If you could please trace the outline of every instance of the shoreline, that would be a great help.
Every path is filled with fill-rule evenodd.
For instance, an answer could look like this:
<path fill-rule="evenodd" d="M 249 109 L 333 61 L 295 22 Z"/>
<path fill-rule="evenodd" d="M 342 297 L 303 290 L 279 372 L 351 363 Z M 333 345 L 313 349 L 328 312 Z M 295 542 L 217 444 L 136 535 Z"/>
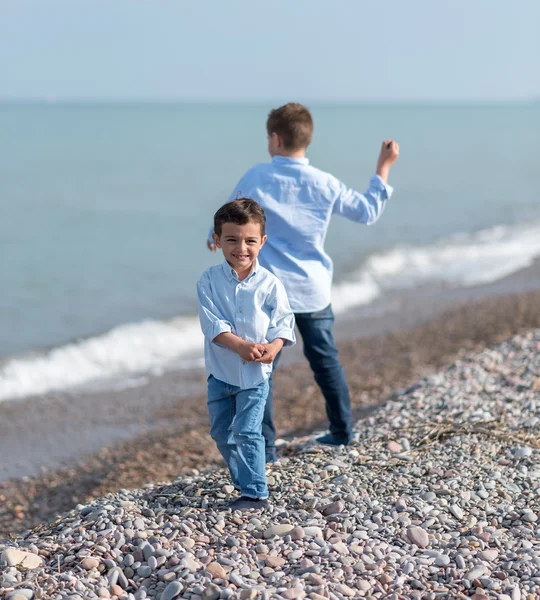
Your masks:
<path fill-rule="evenodd" d="M 77 388 L 24 398 L 0 402 L 0 456 L 9 456 L 9 461 L 0 461 L 0 482 L 13 478 L 38 476 L 41 472 L 72 466 L 103 448 L 149 434 L 169 425 L 161 414 L 168 414 L 181 399 L 188 407 L 193 397 L 201 398 L 205 392 L 205 378 L 203 369 L 166 370 L 162 375 L 140 375 L 144 383 L 118 389 L 97 385 L 93 387 Z M 374 338 L 419 327 L 439 318 L 441 314 L 475 302 L 540 289 L 540 258 L 532 266 L 493 283 L 470 287 L 452 287 L 433 285 L 387 293 L 384 297 L 368 305 L 364 305 L 337 316 L 335 330 L 336 340 L 341 344 Z M 300 343 L 285 352 L 278 373 L 297 365 L 302 369 L 306 369 Z M 188 413 L 184 417 L 187 432 L 192 428 Z M 355 370 L 352 363 L 348 371 Z"/>
<path fill-rule="evenodd" d="M 19 401 L 2 405 L 0 409 L 12 408 L 15 419 L 3 418 L 0 423 L 13 434 L 7 440 L 1 435 L 2 447 L 0 455 L 17 464 L 18 449 L 33 444 L 32 423 L 38 424 L 39 442 L 33 449 L 35 455 L 47 440 L 47 427 L 53 444 L 58 445 L 58 430 L 63 441 L 78 435 L 76 427 L 70 432 L 65 428 L 74 422 L 79 428 L 124 427 L 125 439 L 108 444 L 61 467 L 57 466 L 34 475 L 0 481 L 0 537 L 30 528 L 82 502 L 119 489 L 174 479 L 179 473 L 221 465 L 221 460 L 209 436 L 204 394 L 190 393 L 191 388 L 182 388 L 183 380 L 178 373 L 169 373 L 153 380 L 150 386 L 117 392 L 113 402 L 108 394 L 56 397 L 45 402 Z M 374 336 L 342 338 L 339 344 L 341 356 L 350 384 L 355 420 L 367 414 L 394 394 L 470 351 L 475 351 L 501 341 L 511 335 L 540 327 L 540 290 L 506 296 L 495 296 L 462 304 L 412 328 L 382 333 Z M 305 435 L 317 428 L 324 428 L 322 401 L 306 362 L 292 359 L 281 366 L 276 381 L 276 422 L 280 436 L 291 437 Z M 51 420 L 51 415 L 61 418 L 59 424 Z"/>

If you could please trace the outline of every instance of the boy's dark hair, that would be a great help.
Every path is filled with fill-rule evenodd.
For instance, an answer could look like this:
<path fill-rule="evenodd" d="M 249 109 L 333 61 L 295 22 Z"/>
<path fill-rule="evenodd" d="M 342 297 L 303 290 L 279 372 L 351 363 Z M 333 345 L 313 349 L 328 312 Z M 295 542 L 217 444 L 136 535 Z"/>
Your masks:
<path fill-rule="evenodd" d="M 279 108 L 274 109 L 270 112 L 267 120 L 267 131 L 268 135 L 277 134 L 282 138 L 284 145 L 287 150 L 294 151 L 307 148 L 312 139 L 313 129 L 313 121 L 309 110 L 304 106 L 298 103 L 289 103 Z"/>
<path fill-rule="evenodd" d="M 214 233 L 219 237 L 221 236 L 223 223 L 233 223 L 239 225 L 244 225 L 251 222 L 260 224 L 261 230 L 261 236 L 265 236 L 265 229 L 266 217 L 263 208 L 255 201 L 250 198 L 238 198 L 235 200 L 227 203 L 220 208 L 214 215 Z"/>

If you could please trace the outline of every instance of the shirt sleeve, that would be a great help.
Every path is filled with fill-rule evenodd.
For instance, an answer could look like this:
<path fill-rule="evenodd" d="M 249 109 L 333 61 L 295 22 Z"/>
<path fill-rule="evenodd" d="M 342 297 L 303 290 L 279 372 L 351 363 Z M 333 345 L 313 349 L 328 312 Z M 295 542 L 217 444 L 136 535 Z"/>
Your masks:
<path fill-rule="evenodd" d="M 348 187 L 337 179 L 337 198 L 333 207 L 333 213 L 343 216 L 355 222 L 370 225 L 375 223 L 383 213 L 387 199 L 393 194 L 393 188 L 384 182 L 377 174 L 371 178 L 368 190 L 363 194 Z"/>
<path fill-rule="evenodd" d="M 284 287 L 280 281 L 276 281 L 270 297 L 271 314 L 270 319 L 270 325 L 266 337 L 270 343 L 279 338 L 286 340 L 283 346 L 291 346 L 296 343 L 296 339 L 294 330 L 295 322 L 294 315 L 290 307 L 287 295 Z"/>
<path fill-rule="evenodd" d="M 212 342 L 216 337 L 222 333 L 232 332 L 233 328 L 230 322 L 223 318 L 213 300 L 213 294 L 210 279 L 205 273 L 197 285 L 197 289 L 199 304 L 199 318 L 202 331 L 206 339 Z"/>

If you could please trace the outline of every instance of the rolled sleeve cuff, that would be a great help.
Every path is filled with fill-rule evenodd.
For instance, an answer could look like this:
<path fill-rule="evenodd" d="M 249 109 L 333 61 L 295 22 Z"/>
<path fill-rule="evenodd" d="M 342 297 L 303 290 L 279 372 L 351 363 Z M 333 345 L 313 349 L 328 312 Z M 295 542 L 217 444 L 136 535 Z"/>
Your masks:
<path fill-rule="evenodd" d="M 214 342 L 215 338 L 219 335 L 223 333 L 231 333 L 232 329 L 231 325 L 226 321 L 222 320 L 218 320 L 212 324 L 206 329 L 205 334 L 206 337 L 209 341 Z"/>
<path fill-rule="evenodd" d="M 386 198 L 390 198 L 394 191 L 393 187 L 388 184 L 378 175 L 373 175 L 370 181 L 370 187 L 374 188 L 386 194 Z"/>
<path fill-rule="evenodd" d="M 290 329 L 286 328 L 274 330 L 268 335 L 269 344 L 277 339 L 284 339 L 284 347 L 292 346 L 296 344 L 296 337 L 294 332 Z"/>

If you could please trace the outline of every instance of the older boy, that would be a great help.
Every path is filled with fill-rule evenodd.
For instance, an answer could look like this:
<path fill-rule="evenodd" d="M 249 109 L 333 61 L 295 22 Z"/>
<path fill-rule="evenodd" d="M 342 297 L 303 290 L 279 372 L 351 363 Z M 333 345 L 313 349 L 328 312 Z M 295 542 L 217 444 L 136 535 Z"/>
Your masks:
<path fill-rule="evenodd" d="M 393 189 L 386 183 L 390 168 L 400 154 L 398 144 L 390 139 L 383 142 L 376 171 L 365 194 L 353 190 L 331 175 L 311 166 L 305 155 L 312 138 L 313 124 L 311 115 L 307 108 L 299 104 L 290 103 L 270 112 L 267 123 L 268 147 L 273 162 L 256 165 L 243 176 L 232 193 L 233 198 L 238 192 L 256 199 L 265 209 L 270 239 L 261 253 L 260 262 L 283 282 L 304 344 L 304 352 L 325 399 L 326 410 L 330 425 L 330 434 L 318 438 L 319 443 L 335 445 L 347 444 L 352 438 L 351 412 L 349 391 L 332 332 L 334 317 L 330 303 L 333 263 L 324 250 L 325 238 L 332 214 L 342 215 L 351 220 L 369 225 L 375 223 L 382 213 Z M 273 419 L 272 379 L 266 406 L 263 426 L 267 461 L 275 460 L 275 431 Z M 209 238 L 208 247 L 215 251 L 215 243 Z"/>
<path fill-rule="evenodd" d="M 266 241 L 264 211 L 256 202 L 246 197 L 228 203 L 218 210 L 214 219 L 213 243 L 223 251 L 225 262 L 206 270 L 198 283 L 199 312 L 201 327 L 205 337 L 205 358 L 208 381 L 208 403 L 211 425 L 210 433 L 227 464 L 235 487 L 240 490 L 241 496 L 227 507 L 236 510 L 266 508 L 268 493 L 265 474 L 265 444 L 261 429 L 273 361 L 284 345 L 295 344 L 294 318 L 283 286 L 277 278 L 259 264 L 257 258 Z"/>

